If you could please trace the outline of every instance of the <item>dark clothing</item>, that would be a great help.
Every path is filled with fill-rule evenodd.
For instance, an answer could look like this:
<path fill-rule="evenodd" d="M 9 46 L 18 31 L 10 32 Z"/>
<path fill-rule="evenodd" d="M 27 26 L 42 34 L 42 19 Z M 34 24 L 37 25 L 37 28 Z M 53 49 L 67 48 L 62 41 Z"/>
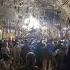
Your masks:
<path fill-rule="evenodd" d="M 30 50 L 28 46 L 27 45 L 26 43 L 25 45 L 21 47 L 21 54 L 20 52 L 21 59 L 21 63 L 24 64 L 26 63 L 26 55 L 29 51 L 30 53 Z"/>
<path fill-rule="evenodd" d="M 25 67 L 22 67 L 18 70 L 41 70 L 36 66 L 23 66 Z"/>
<path fill-rule="evenodd" d="M 65 55 L 64 59 L 65 69 L 63 70 L 70 70 L 70 47 L 69 45 L 69 50 L 67 55 Z"/>
<path fill-rule="evenodd" d="M 48 54 L 52 56 L 55 50 L 54 44 L 50 43 L 49 44 L 48 42 L 47 47 Z"/>
<path fill-rule="evenodd" d="M 41 41 L 40 43 L 38 43 L 35 49 L 36 61 L 36 65 L 40 67 L 38 68 L 42 68 L 43 67 L 42 63 L 43 65 L 42 61 L 43 63 L 43 49 L 44 45 Z"/>

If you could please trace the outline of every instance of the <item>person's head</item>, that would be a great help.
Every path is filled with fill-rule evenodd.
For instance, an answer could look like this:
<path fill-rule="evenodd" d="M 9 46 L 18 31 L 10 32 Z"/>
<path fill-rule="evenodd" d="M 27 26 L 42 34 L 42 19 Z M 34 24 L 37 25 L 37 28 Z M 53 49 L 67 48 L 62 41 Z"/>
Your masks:
<path fill-rule="evenodd" d="M 6 54 L 3 54 L 3 58 L 5 62 L 6 61 L 10 60 L 10 56 Z"/>
<path fill-rule="evenodd" d="M 1 40 L 0 41 L 0 49 L 3 45 L 3 44 Z"/>
<path fill-rule="evenodd" d="M 70 55 L 70 44 L 68 47 L 68 55 Z"/>
<path fill-rule="evenodd" d="M 35 55 L 33 52 L 29 52 L 28 54 L 27 52 L 26 59 L 26 65 L 30 65 L 31 66 L 35 65 L 36 60 Z"/>
<path fill-rule="evenodd" d="M 25 39 L 24 42 L 26 45 L 28 43 L 27 39 Z"/>

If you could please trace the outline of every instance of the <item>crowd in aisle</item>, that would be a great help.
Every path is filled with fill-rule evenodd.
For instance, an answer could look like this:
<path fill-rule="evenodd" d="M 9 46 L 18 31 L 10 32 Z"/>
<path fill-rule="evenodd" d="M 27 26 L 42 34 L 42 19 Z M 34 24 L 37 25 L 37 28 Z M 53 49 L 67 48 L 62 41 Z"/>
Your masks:
<path fill-rule="evenodd" d="M 61 40 L 62 39 L 57 40 L 51 39 L 46 40 L 42 39 L 41 40 L 31 39 L 32 40 L 24 39 L 20 40 L 18 39 L 14 40 L 16 39 L 12 39 L 7 40 L 0 40 L 0 70 L 70 70 L 70 65 L 69 67 L 70 63 L 70 41 L 69 39 L 65 39 Z"/>

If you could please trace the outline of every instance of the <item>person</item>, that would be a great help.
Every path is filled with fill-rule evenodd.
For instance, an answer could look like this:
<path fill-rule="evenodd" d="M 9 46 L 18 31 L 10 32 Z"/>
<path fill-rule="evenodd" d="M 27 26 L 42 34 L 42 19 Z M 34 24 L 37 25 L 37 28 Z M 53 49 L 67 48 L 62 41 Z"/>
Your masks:
<path fill-rule="evenodd" d="M 32 52 L 28 52 L 26 56 L 26 65 L 24 66 L 19 68 L 19 70 L 41 70 L 36 66 L 35 65 L 36 61 L 35 54 Z"/>
<path fill-rule="evenodd" d="M 20 63 L 25 65 L 26 61 L 26 57 L 25 59 L 27 53 L 30 52 L 30 49 L 27 44 L 28 43 L 26 39 L 24 42 L 24 45 L 22 46 L 21 47 L 20 58 L 21 56 L 20 61 Z"/>
<path fill-rule="evenodd" d="M 2 40 L 0 40 L 0 59 L 2 59 L 2 53 L 1 49 L 3 45 L 2 42 Z"/>
<path fill-rule="evenodd" d="M 53 70 L 55 70 L 55 64 L 56 62 L 54 57 L 55 47 L 53 43 L 52 42 L 54 41 L 50 40 L 47 42 L 47 46 L 45 50 L 48 51 L 46 53 L 47 55 L 46 60 L 47 58 L 47 63 L 46 70 L 47 70 L 49 69 L 49 63 L 51 67 L 50 68 Z"/>
<path fill-rule="evenodd" d="M 1 60 L 0 61 L 0 70 L 10 70 L 10 65 L 11 59 L 9 55 L 5 54 L 3 54 L 3 56 Z"/>
<path fill-rule="evenodd" d="M 43 48 L 45 45 L 41 42 L 43 41 L 39 41 L 37 44 L 37 45 L 34 52 L 36 54 L 36 58 L 37 62 L 36 60 L 36 65 L 39 66 L 40 69 L 44 68 L 43 67 Z"/>
<path fill-rule="evenodd" d="M 70 46 L 69 44 L 68 48 L 69 46 L 67 55 L 65 55 L 64 60 L 64 66 L 65 64 L 64 70 L 70 70 Z"/>
<path fill-rule="evenodd" d="M 56 64 L 56 69 L 59 70 L 65 70 L 63 69 L 64 67 L 64 63 L 63 62 L 64 58 L 64 54 L 63 50 L 59 49 L 57 49 L 56 52 L 56 57 L 55 55 L 56 62 L 57 66 Z"/>
<path fill-rule="evenodd" d="M 64 70 L 64 61 L 63 63 L 65 52 L 65 46 L 64 46 L 62 41 L 58 41 L 57 46 L 57 48 L 55 52 L 56 65 L 56 69 L 59 70 Z"/>

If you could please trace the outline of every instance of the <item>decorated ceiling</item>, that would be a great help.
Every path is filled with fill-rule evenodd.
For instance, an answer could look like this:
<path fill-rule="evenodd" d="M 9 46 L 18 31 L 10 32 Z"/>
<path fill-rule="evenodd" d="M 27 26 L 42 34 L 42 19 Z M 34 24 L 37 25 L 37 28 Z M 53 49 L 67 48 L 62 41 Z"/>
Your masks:
<path fill-rule="evenodd" d="M 64 21 L 64 22 L 67 21 L 67 18 L 70 17 L 70 0 L 0 0 L 0 20 L 3 21 L 1 20 L 8 22 L 9 19 L 9 22 L 13 23 L 12 24 L 20 22 L 19 25 L 22 26 L 22 24 L 25 19 L 26 18 L 31 14 L 35 17 L 40 20 L 42 19 L 42 21 L 45 20 L 43 21 L 49 20 L 53 20 L 51 19 L 55 17 L 55 21 L 56 20 L 62 19 L 60 20 L 61 22 Z"/>

